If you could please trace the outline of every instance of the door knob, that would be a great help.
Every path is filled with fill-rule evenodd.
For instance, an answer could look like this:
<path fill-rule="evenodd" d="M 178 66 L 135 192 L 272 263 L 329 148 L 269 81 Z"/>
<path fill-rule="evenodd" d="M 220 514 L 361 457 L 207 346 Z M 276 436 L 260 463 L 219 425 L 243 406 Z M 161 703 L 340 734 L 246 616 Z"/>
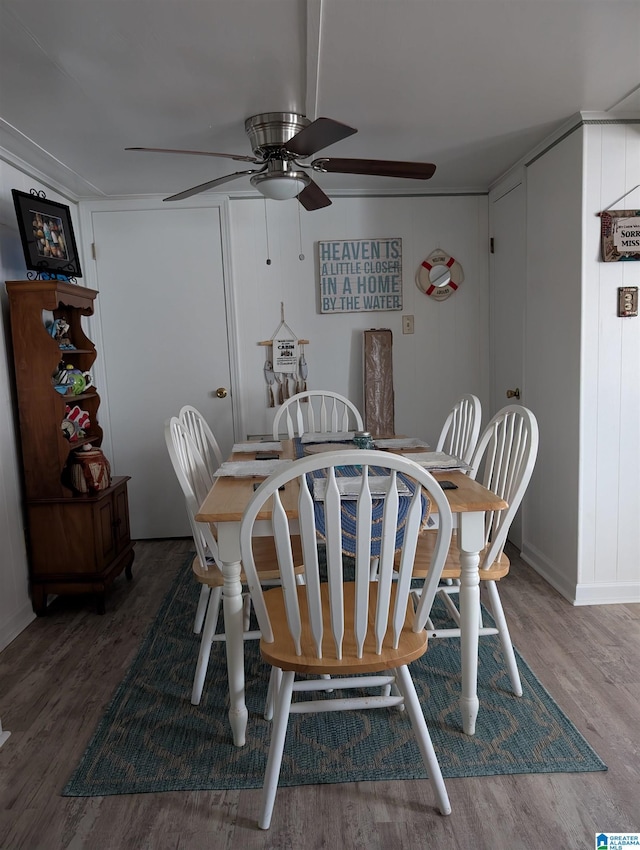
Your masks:
<path fill-rule="evenodd" d="M 227 388 L 223 387 L 219 387 L 215 392 L 216 396 L 219 398 L 226 398 L 228 393 Z"/>
<path fill-rule="evenodd" d="M 506 391 L 506 397 L 509 398 L 513 398 L 520 399 L 520 389 L 516 387 L 515 391 L 510 389 Z"/>

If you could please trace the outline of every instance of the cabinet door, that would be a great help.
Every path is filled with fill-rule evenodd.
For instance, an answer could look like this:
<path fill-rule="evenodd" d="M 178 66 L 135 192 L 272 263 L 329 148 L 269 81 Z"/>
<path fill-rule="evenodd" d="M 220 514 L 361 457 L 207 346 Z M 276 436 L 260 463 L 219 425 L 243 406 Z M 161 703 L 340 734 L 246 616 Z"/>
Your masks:
<path fill-rule="evenodd" d="M 129 544 L 130 540 L 129 513 L 127 491 L 127 485 L 123 484 L 113 495 L 114 518 L 114 532 L 116 552 L 118 553 Z"/>
<path fill-rule="evenodd" d="M 111 497 L 103 499 L 96 503 L 95 508 L 95 545 L 99 571 L 108 565 L 115 556 L 116 552 L 116 547 L 114 530 L 115 526 L 114 500 L 112 496 Z"/>
<path fill-rule="evenodd" d="M 106 439 L 103 448 L 110 458 L 114 475 L 130 475 L 129 496 L 131 529 L 134 539 L 191 536 L 184 505 L 184 498 L 171 465 L 164 438 L 164 423 L 187 403 L 200 409 L 214 431 L 225 455 L 233 445 L 233 424 L 219 209 L 162 209 L 97 211 L 92 214 L 94 239 L 96 247 L 99 297 L 95 310 L 100 314 L 102 342 L 101 351 L 108 383 L 102 396 L 105 415 L 101 421 Z M 228 389 L 225 398 L 215 397 L 218 386 Z"/>

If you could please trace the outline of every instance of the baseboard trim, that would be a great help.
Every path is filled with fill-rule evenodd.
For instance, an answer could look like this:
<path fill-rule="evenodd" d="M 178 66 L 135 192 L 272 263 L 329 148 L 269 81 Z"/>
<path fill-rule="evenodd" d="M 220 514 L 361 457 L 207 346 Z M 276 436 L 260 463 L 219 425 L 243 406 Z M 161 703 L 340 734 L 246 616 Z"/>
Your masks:
<path fill-rule="evenodd" d="M 640 582 L 603 582 L 601 583 L 587 583 L 579 584 L 576 589 L 576 599 L 574 603 L 576 606 L 587 605 L 615 604 L 636 603 L 640 602 Z"/>
<path fill-rule="evenodd" d="M 575 585 L 567 581 L 547 559 L 533 545 L 524 543 L 521 554 L 521 558 L 566 599 L 575 606 L 640 603 L 640 581 L 579 583 Z"/>
<path fill-rule="evenodd" d="M 548 561 L 543 554 L 532 545 L 524 541 L 521 553 L 521 558 L 566 599 L 572 604 L 575 604 L 575 585 L 570 582 L 563 576 L 558 571 L 553 564 Z"/>
<path fill-rule="evenodd" d="M 9 620 L 1 624 L 0 629 L 0 652 L 8 646 L 36 617 L 30 602 L 27 602 L 24 606 L 13 614 Z"/>

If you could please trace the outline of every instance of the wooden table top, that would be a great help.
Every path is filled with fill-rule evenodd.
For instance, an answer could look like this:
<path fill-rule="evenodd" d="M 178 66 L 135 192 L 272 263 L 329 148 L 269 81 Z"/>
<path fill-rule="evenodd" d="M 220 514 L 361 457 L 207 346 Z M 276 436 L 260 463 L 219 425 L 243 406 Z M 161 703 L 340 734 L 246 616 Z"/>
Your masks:
<path fill-rule="evenodd" d="M 254 485 L 266 479 L 260 477 L 248 478 L 218 477 L 214 483 L 196 517 L 196 521 L 211 522 L 235 522 L 241 520 L 245 509 L 253 493 Z M 299 487 L 296 481 L 287 484 L 281 496 L 284 509 L 290 519 L 298 516 L 297 505 Z M 294 445 L 292 440 L 282 440 L 283 449 L 279 454 L 282 459 L 292 459 L 294 455 Z M 236 453 L 230 454 L 229 461 L 254 460 L 254 453 Z M 258 519 L 269 519 L 271 515 L 270 509 L 258 513 Z"/>
<path fill-rule="evenodd" d="M 264 478 L 245 478 L 220 477 L 215 482 L 199 510 L 195 520 L 205 522 L 239 522 L 253 493 L 254 484 Z M 457 489 L 445 491 L 453 513 L 493 510 L 501 510 L 509 506 L 507 502 L 497 496 L 481 484 L 459 471 L 449 470 L 433 474 L 437 480 L 449 480 L 457 485 Z M 281 496 L 284 509 L 290 518 L 297 517 L 297 504 L 299 488 L 296 480 L 287 484 Z M 283 459 L 293 458 L 293 440 L 283 440 L 283 449 L 280 455 Z M 235 461 L 254 459 L 251 454 L 235 453 L 229 459 Z M 270 512 L 268 509 L 258 515 L 258 519 L 270 519 Z"/>

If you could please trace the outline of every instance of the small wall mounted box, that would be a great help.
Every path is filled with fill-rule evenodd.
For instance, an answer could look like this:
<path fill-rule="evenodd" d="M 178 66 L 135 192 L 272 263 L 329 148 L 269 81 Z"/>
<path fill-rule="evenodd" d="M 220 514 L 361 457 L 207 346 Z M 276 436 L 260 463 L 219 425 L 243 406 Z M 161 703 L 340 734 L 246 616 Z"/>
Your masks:
<path fill-rule="evenodd" d="M 638 317 L 638 287 L 628 286 L 630 287 L 618 287 L 618 317 Z"/>

